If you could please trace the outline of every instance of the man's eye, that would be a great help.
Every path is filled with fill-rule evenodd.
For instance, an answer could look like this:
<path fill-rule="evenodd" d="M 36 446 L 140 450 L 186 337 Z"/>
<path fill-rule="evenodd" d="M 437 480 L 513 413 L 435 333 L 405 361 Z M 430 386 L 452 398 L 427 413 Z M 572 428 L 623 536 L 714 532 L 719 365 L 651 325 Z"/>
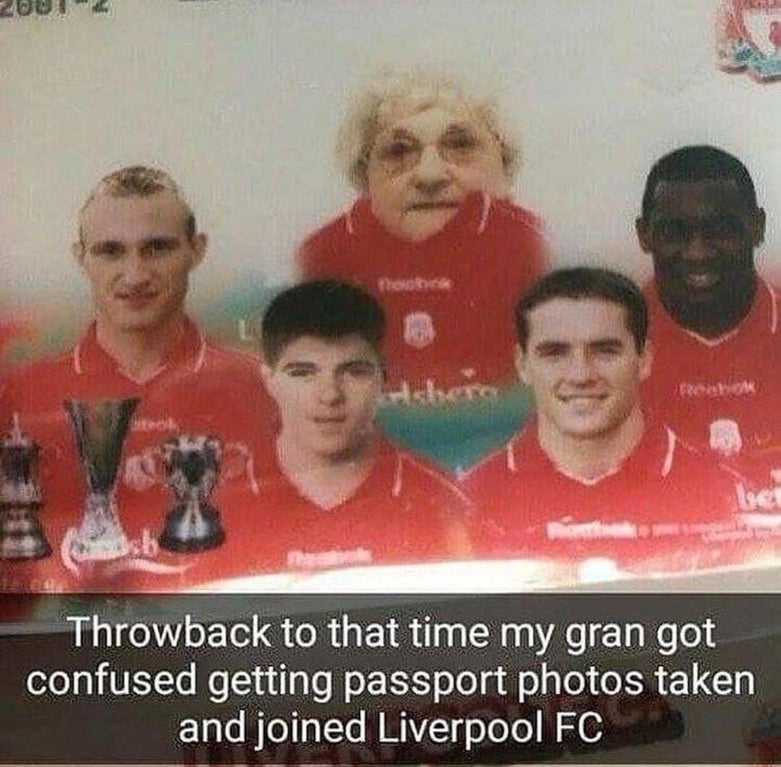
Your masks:
<path fill-rule="evenodd" d="M 537 348 L 537 354 L 538 356 L 545 359 L 554 359 L 552 360 L 563 358 L 567 353 L 567 347 L 563 345 L 545 345 Z"/>
<path fill-rule="evenodd" d="M 149 241 L 145 246 L 145 251 L 152 255 L 163 255 L 174 251 L 178 246 L 178 241 L 174 239 L 161 238 L 157 238 Z"/>
<path fill-rule="evenodd" d="M 691 236 L 691 229 L 684 221 L 678 220 L 663 220 L 655 223 L 653 227 L 653 234 L 655 238 L 663 242 L 677 243 L 682 242 L 687 242 Z"/>
<path fill-rule="evenodd" d="M 353 377 L 357 377 L 362 378 L 374 376 L 376 370 L 375 366 L 369 363 L 358 362 L 349 364 L 344 369 L 345 373 Z"/>
<path fill-rule="evenodd" d="M 309 368 L 297 367 L 291 367 L 286 370 L 287 375 L 294 378 L 304 378 L 312 376 L 314 371 Z"/>
<path fill-rule="evenodd" d="M 593 351 L 598 355 L 605 357 L 614 357 L 620 354 L 622 350 L 622 346 L 615 344 L 598 344 L 593 347 Z"/>
<path fill-rule="evenodd" d="M 90 249 L 91 254 L 102 259 L 109 260 L 116 260 L 124 254 L 124 248 L 118 243 L 102 243 Z"/>
<path fill-rule="evenodd" d="M 739 236 L 743 233 L 743 227 L 742 223 L 738 218 L 727 216 L 721 216 L 706 220 L 703 224 L 703 234 L 707 237 L 714 240 L 721 240 L 730 239 Z"/>

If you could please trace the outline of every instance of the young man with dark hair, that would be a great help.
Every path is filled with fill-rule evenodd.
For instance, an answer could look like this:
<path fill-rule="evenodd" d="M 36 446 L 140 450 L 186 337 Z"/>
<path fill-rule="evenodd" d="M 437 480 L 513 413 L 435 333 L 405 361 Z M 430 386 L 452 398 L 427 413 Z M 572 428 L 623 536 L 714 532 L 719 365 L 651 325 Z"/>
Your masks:
<path fill-rule="evenodd" d="M 262 373 L 267 388 L 278 409 L 280 427 L 255 493 L 232 497 L 225 502 L 226 550 L 204 555 L 198 572 L 189 574 L 202 580 L 218 580 L 231 576 L 287 571 L 307 571 L 362 565 L 427 561 L 467 557 L 471 552 L 466 529 L 471 506 L 465 496 L 436 470 L 386 441 L 378 432 L 374 418 L 384 379 L 380 346 L 384 330 L 384 315 L 376 300 L 356 286 L 325 279 L 301 284 L 280 293 L 265 311 L 261 331 Z M 230 508 L 242 508 L 233 525 Z"/>
<path fill-rule="evenodd" d="M 754 184 L 744 164 L 726 152 L 711 146 L 686 146 L 663 157 L 651 168 L 643 195 L 642 212 L 636 223 L 640 247 L 654 259 L 654 281 L 645 289 L 651 315 L 650 336 L 656 351 L 656 363 L 643 392 L 650 406 L 662 412 L 682 437 L 732 461 L 758 483 L 760 488 L 778 499 L 779 486 L 773 474 L 781 468 L 781 389 L 778 372 L 781 367 L 781 339 L 778 328 L 778 300 L 776 288 L 757 274 L 754 253 L 764 240 L 765 212 L 758 204 Z M 743 511 L 764 511 L 751 505 L 745 492 L 740 495 Z M 776 499 L 763 510 L 777 517 L 781 507 Z"/>
<path fill-rule="evenodd" d="M 9 430 L 15 413 L 23 430 L 42 446 L 41 477 L 45 501 L 40 517 L 54 551 L 48 559 L 32 562 L 0 560 L 0 566 L 12 590 L 72 590 L 109 589 L 130 571 L 158 572 L 160 552 L 158 537 L 172 498 L 154 464 L 160 442 L 183 433 L 212 435 L 237 448 L 248 461 L 259 431 L 271 432 L 270 407 L 262 385 L 258 360 L 214 345 L 184 311 L 190 273 L 205 256 L 208 237 L 197 229 L 195 218 L 174 180 L 161 170 L 135 165 L 110 173 L 97 184 L 80 210 L 73 256 L 92 287 L 96 317 L 74 349 L 55 358 L 41 360 L 13 372 L 0 392 L 0 427 Z M 116 486 L 120 520 L 129 541 L 130 553 L 96 569 L 95 562 L 74 559 L 68 539 L 81 522 L 85 494 L 84 471 L 76 452 L 74 435 L 62 404 L 64 400 L 124 399 L 139 398 L 124 448 Z"/>
<path fill-rule="evenodd" d="M 374 419 L 384 377 L 380 345 L 384 330 L 384 315 L 378 303 L 359 288 L 329 280 L 300 284 L 277 297 L 265 314 L 262 327 L 263 375 L 268 390 L 278 407 L 282 426 L 276 444 L 277 473 L 261 481 L 259 500 L 269 509 L 279 509 L 272 542 L 279 550 L 281 568 L 306 569 L 324 566 L 429 560 L 469 554 L 464 527 L 469 506 L 460 492 L 436 471 L 382 439 L 375 427 Z"/>
<path fill-rule="evenodd" d="M 515 360 L 520 377 L 533 390 L 538 414 L 505 448 L 477 466 L 464 480 L 479 510 L 478 552 L 490 556 L 521 555 L 581 563 L 587 560 L 608 560 L 603 576 L 613 568 L 641 572 L 687 570 L 722 561 L 726 555 L 719 549 L 719 535 L 732 529 L 730 479 L 678 439 L 673 432 L 644 413 L 639 396 L 640 383 L 651 371 L 651 353 L 645 338 L 647 319 L 644 301 L 637 287 L 624 276 L 602 269 L 580 268 L 555 271 L 538 282 L 519 301 L 516 314 L 519 343 Z M 698 544 L 708 535 L 713 541 L 707 548 Z"/>

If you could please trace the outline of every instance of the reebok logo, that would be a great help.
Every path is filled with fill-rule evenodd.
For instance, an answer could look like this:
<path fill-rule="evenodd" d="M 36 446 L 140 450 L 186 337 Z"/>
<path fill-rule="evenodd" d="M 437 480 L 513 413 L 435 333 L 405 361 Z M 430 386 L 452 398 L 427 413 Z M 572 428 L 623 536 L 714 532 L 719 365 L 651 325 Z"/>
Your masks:
<path fill-rule="evenodd" d="M 429 278 L 418 276 L 410 276 L 401 278 L 379 277 L 377 280 L 377 285 L 380 292 L 392 293 L 415 292 L 447 292 L 453 290 L 453 284 L 451 279 L 446 277 L 433 277 Z"/>
<path fill-rule="evenodd" d="M 722 398 L 754 396 L 758 393 L 755 381 L 744 380 L 732 382 L 681 382 L 678 387 L 678 393 L 681 398 Z"/>
<path fill-rule="evenodd" d="M 300 550 L 290 550 L 287 555 L 287 565 L 292 568 L 299 569 L 314 569 L 330 567 L 337 567 L 350 565 L 371 564 L 372 560 L 372 552 L 365 548 L 344 550 L 332 550 L 317 552 L 307 552 Z"/>
<path fill-rule="evenodd" d="M 132 431 L 147 432 L 179 432 L 181 430 L 178 424 L 172 417 L 158 419 L 142 418 L 135 418 L 132 425 Z"/>
<path fill-rule="evenodd" d="M 617 539 L 634 539 L 639 537 L 637 524 L 626 522 L 604 523 L 597 520 L 588 522 L 578 523 L 555 521 L 546 524 L 546 533 L 549 540 L 564 539 L 598 539 L 602 538 Z"/>

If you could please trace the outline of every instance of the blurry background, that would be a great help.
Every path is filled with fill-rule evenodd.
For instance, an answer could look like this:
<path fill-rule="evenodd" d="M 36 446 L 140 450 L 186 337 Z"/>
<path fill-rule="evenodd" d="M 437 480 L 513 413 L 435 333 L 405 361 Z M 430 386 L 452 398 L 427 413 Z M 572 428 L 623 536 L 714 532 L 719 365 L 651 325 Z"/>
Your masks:
<path fill-rule="evenodd" d="M 642 280 L 650 274 L 650 264 L 636 246 L 633 228 L 648 167 L 661 154 L 684 143 L 715 143 L 746 161 L 769 215 L 761 268 L 778 272 L 781 255 L 781 82 L 758 84 L 744 74 L 726 74 L 715 66 L 715 0 L 386 0 L 351 0 L 275 3 L 246 0 L 109 0 L 110 15 L 92 14 L 90 5 L 67 0 L 67 14 L 0 19 L 0 345 L 6 339 L 4 367 L 68 344 L 89 317 L 90 296 L 69 254 L 77 211 L 90 188 L 108 171 L 135 162 L 162 166 L 179 181 L 211 243 L 208 257 L 194 277 L 189 308 L 219 337 L 241 346 L 240 324 L 277 284 L 289 278 L 292 251 L 303 236 L 347 204 L 354 195 L 337 171 L 333 148 L 340 116 L 351 93 L 379 66 L 426 64 L 465 75 L 496 95 L 522 139 L 525 161 L 515 189 L 516 198 L 544 218 L 557 262 L 589 261 L 615 266 Z"/>

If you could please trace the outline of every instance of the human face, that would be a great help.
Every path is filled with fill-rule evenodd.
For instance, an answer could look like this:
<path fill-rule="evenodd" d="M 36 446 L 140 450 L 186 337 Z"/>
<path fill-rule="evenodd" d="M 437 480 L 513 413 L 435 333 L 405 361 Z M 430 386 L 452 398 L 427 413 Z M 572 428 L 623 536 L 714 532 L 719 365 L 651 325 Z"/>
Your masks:
<path fill-rule="evenodd" d="M 401 108 L 391 115 L 377 135 L 370 154 L 367 171 L 368 191 L 375 216 L 388 231 L 401 238 L 412 241 L 421 241 L 441 230 L 456 214 L 468 192 L 479 190 L 502 196 L 508 194 L 508 180 L 503 164 L 499 142 L 478 117 L 465 107 L 447 106 L 432 106 L 418 111 Z"/>
<path fill-rule="evenodd" d="M 528 313 L 529 335 L 525 351 L 519 348 L 517 362 L 521 379 L 533 389 L 541 428 L 565 437 L 587 439 L 609 436 L 618 432 L 634 411 L 639 411 L 639 384 L 650 373 L 650 357 L 647 351 L 637 352 L 634 338 L 627 325 L 625 308 L 619 304 L 596 298 L 580 299 L 554 298 L 536 306 Z"/>
<path fill-rule="evenodd" d="M 313 336 L 303 336 L 289 343 L 273 366 L 263 366 L 263 374 L 268 388 L 278 407 L 282 424 L 282 436 L 299 450 L 314 457 L 335 460 L 352 459 L 369 445 L 377 403 L 381 391 L 382 379 L 381 363 L 376 352 L 370 344 L 358 335 L 353 334 L 337 339 L 326 339 Z"/>
<path fill-rule="evenodd" d="M 90 201 L 80 218 L 81 241 L 74 245 L 74 255 L 91 282 L 99 327 L 116 332 L 157 333 L 182 315 L 190 270 L 203 258 L 207 239 L 201 234 L 188 238 L 185 227 L 185 216 L 181 203 L 172 192 L 166 190 L 147 196 L 117 197 L 102 193 Z"/>
<path fill-rule="evenodd" d="M 678 313 L 685 316 L 688 310 L 701 312 L 709 309 L 717 313 L 728 312 L 735 302 L 743 300 L 745 284 L 754 285 L 754 248 L 760 244 L 764 235 L 764 211 L 747 205 L 736 182 L 731 180 L 704 180 L 695 182 L 661 181 L 656 188 L 650 213 L 637 221 L 637 234 L 642 249 L 653 257 L 656 282 L 661 296 Z"/>

